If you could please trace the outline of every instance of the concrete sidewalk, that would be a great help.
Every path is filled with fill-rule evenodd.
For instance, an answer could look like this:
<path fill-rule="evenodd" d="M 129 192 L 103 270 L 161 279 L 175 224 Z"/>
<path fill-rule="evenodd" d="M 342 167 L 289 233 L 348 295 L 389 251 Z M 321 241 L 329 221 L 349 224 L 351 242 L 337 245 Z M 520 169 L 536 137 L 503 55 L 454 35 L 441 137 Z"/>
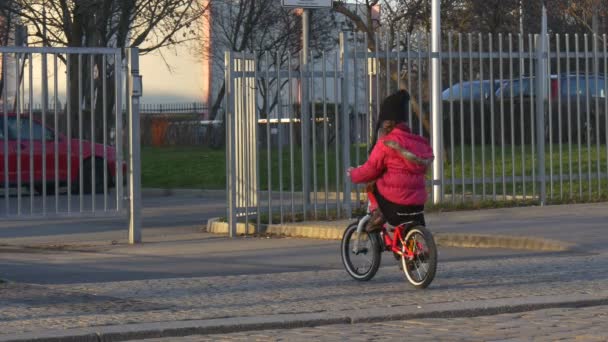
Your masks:
<path fill-rule="evenodd" d="M 587 204 L 522 207 L 480 210 L 443 212 L 431 212 L 426 214 L 427 226 L 434 234 L 438 244 L 442 246 L 480 248 L 504 248 L 543 251 L 563 251 L 574 248 L 584 240 L 574 228 L 579 225 L 583 225 L 600 227 L 605 220 L 608 204 L 604 203 Z M 265 233 L 273 235 L 306 238 L 340 240 L 346 227 L 357 220 L 286 222 L 282 224 L 269 225 L 262 227 Z M 228 234 L 228 225 L 214 218 L 208 221 L 206 231 L 217 234 Z M 245 224 L 237 224 L 237 234 L 245 234 Z M 250 224 L 247 228 L 247 234 L 255 234 L 255 226 Z M 593 233 L 606 234 L 596 228 Z M 531 226 L 530 221 L 536 222 Z"/>

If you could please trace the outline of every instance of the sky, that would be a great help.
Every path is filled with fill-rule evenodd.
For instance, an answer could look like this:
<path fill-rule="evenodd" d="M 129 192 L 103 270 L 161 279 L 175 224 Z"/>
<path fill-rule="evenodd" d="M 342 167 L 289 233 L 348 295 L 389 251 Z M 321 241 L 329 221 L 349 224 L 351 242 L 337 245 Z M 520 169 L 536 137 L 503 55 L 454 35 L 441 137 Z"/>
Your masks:
<path fill-rule="evenodd" d="M 142 99 L 142 103 L 181 103 L 198 102 L 202 101 L 202 90 L 201 65 L 193 55 L 188 46 L 178 47 L 179 48 L 165 49 L 160 52 L 154 52 L 140 57 L 140 72 L 143 76 L 144 92 Z M 167 68 L 166 63 L 171 68 Z"/>
<path fill-rule="evenodd" d="M 202 101 L 202 85 L 201 74 L 202 65 L 192 53 L 188 46 L 183 46 L 150 53 L 140 56 L 140 73 L 143 77 L 143 95 L 141 102 L 145 104 L 173 104 L 178 103 L 182 104 Z M 57 76 L 58 99 L 61 103 L 65 103 L 66 85 L 65 66 L 58 61 L 58 72 L 55 76 L 53 65 L 53 57 L 49 55 L 47 59 L 47 74 L 46 78 L 49 90 L 49 102 L 53 103 L 55 77 Z M 41 97 L 43 80 L 42 65 L 42 59 L 40 54 L 34 54 L 32 66 L 33 104 L 38 105 L 42 102 Z M 7 63 L 7 70 L 9 77 L 8 96 L 9 100 L 14 97 L 15 89 L 16 73 L 14 59 L 12 63 Z M 30 80 L 28 66 L 24 71 L 25 102 L 29 103 L 28 97 Z"/>

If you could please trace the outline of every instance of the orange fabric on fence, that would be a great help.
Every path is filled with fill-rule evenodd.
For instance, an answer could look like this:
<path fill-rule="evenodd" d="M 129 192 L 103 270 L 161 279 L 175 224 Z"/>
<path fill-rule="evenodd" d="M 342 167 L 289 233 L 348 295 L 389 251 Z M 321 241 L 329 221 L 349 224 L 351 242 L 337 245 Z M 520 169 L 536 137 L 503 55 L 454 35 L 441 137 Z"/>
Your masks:
<path fill-rule="evenodd" d="M 152 131 L 152 144 L 157 147 L 165 145 L 165 136 L 169 123 L 166 118 L 153 118 L 151 127 Z"/>

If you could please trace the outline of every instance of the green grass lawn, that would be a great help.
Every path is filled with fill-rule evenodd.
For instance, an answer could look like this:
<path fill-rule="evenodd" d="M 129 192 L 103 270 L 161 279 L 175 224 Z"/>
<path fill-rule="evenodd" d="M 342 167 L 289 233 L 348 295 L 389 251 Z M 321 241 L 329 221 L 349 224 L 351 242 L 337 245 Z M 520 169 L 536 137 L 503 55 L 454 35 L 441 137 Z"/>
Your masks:
<path fill-rule="evenodd" d="M 223 149 L 217 150 L 199 147 L 168 147 L 164 148 L 148 147 L 142 147 L 141 155 L 142 171 L 142 186 L 145 188 L 165 188 L 169 189 L 182 188 L 209 189 L 221 189 L 225 188 L 225 152 Z"/>
<path fill-rule="evenodd" d="M 526 194 L 531 195 L 536 185 L 531 182 L 512 181 L 513 176 L 532 176 L 535 167 L 531 146 L 504 147 L 496 146 L 493 154 L 491 146 L 485 146 L 482 153 L 482 146 L 466 146 L 462 149 L 459 147 L 446 149 L 447 155 L 444 162 L 445 194 L 468 194 L 482 194 L 483 186 L 479 183 L 474 188 L 470 184 L 463 187 L 457 184 L 452 188 L 451 176 L 453 171 L 456 182 L 463 177 L 479 180 L 485 177 L 485 194 L 491 196 L 495 190 L 497 196 L 517 194 L 523 194 L 525 185 Z M 143 147 L 142 152 L 142 186 L 149 188 L 177 188 L 224 189 L 226 178 L 224 149 L 216 150 L 200 147 L 169 147 L 165 148 Z M 599 159 L 600 173 L 608 173 L 606 146 L 592 146 L 589 150 L 585 145 L 580 148 L 580 171 L 583 180 L 568 182 L 568 176 L 571 172 L 576 177 L 579 173 L 579 147 L 574 145 L 570 160 L 568 145 L 562 145 L 561 171 L 566 177 L 561 184 L 557 177 L 547 183 L 547 193 L 558 197 L 563 192 L 569 197 L 571 183 L 573 195 L 600 196 L 608 192 L 608 182 L 593 180 L 590 185 L 587 178 L 590 170 L 592 175 L 597 175 L 597 162 Z M 268 162 L 270 158 L 271 189 L 278 191 L 280 187 L 285 191 L 300 191 L 302 187 L 302 155 L 299 147 L 286 147 L 280 151 L 275 148 L 269 152 L 265 149 L 258 150 L 260 161 L 260 186 L 263 191 L 268 189 Z M 343 168 L 339 154 L 334 147 L 328 148 L 326 159 L 322 146 L 317 148 L 316 157 L 309 169 L 316 170 L 316 190 L 321 191 L 335 191 L 336 187 L 343 179 Z M 552 167 L 554 176 L 560 173 L 560 145 L 552 145 L 552 155 L 547 144 L 546 170 L 548 175 Z M 364 146 L 359 146 L 359 163 L 363 163 L 367 155 Z M 356 166 L 356 147 L 351 147 L 351 165 Z M 497 182 L 495 189 L 490 183 L 493 177 Z M 504 163 L 505 183 L 503 187 L 503 165 Z M 315 178 L 311 178 L 311 186 L 315 186 Z M 341 166 L 337 173 L 337 162 Z"/>

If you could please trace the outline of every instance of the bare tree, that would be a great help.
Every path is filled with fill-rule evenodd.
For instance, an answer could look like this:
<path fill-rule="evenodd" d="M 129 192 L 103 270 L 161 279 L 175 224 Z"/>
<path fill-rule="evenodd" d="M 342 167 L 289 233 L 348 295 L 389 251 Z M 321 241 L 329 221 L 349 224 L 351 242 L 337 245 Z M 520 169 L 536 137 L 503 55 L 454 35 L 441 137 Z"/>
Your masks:
<path fill-rule="evenodd" d="M 31 45 L 82 47 L 114 47 L 121 48 L 133 46 L 139 47 L 142 54 L 164 47 L 180 44 L 194 38 L 193 24 L 206 9 L 198 0 L 14 0 L 0 3 L 1 9 L 10 15 L 19 17 L 29 28 Z M 69 65 L 68 72 L 70 76 L 68 88 L 71 94 L 71 102 L 67 104 L 75 113 L 79 103 L 84 104 L 86 110 L 95 113 L 96 120 L 101 119 L 102 103 L 91 98 L 90 77 L 94 77 L 94 93 L 101 94 L 103 82 L 101 75 L 105 67 L 108 94 L 114 93 L 114 65 L 118 62 L 108 57 L 104 66 L 102 56 L 97 56 L 92 60 L 88 58 L 79 59 L 77 55 L 71 55 L 66 59 L 61 56 L 63 62 Z M 106 105 L 108 109 L 113 107 L 114 96 L 109 96 Z M 83 87 L 83 99 L 77 97 L 79 87 Z M 78 81 L 79 69 L 84 77 L 81 86 Z M 77 122 L 77 114 L 73 114 L 73 123 Z"/>
<path fill-rule="evenodd" d="M 246 52 L 254 56 L 258 63 L 258 67 L 263 64 L 265 68 L 273 69 L 285 67 L 289 59 L 296 60 L 301 49 L 301 22 L 300 11 L 281 7 L 280 1 L 272 0 L 241 0 L 237 1 L 223 0 L 212 0 L 209 12 L 202 20 L 199 33 L 202 38 L 202 43 L 196 51 L 198 55 L 203 55 L 212 62 L 216 70 L 224 70 L 224 51 Z M 330 10 L 316 10 L 312 12 L 313 25 L 310 34 L 310 49 L 317 54 L 335 44 L 336 38 L 330 34 L 335 26 L 335 21 Z M 260 111 L 264 117 L 273 111 L 277 104 L 276 92 L 270 89 L 282 89 L 287 81 L 277 85 L 278 79 L 271 73 L 267 80 L 264 74 L 258 80 L 258 88 L 261 94 Z M 216 119 L 219 115 L 225 94 L 225 84 L 223 81 L 217 93 L 213 94 L 210 111 L 210 119 Z"/>

